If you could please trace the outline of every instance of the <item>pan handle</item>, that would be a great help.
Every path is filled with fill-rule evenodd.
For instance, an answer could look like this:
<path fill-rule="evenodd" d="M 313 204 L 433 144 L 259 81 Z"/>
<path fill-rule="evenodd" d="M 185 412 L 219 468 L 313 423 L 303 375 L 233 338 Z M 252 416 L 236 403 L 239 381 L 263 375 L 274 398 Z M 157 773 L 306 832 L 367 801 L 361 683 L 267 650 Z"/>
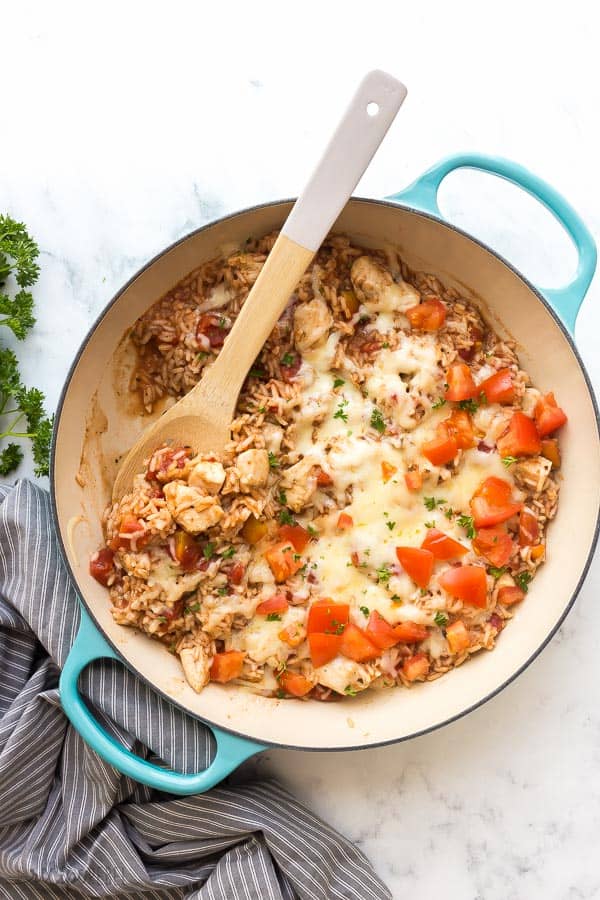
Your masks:
<path fill-rule="evenodd" d="M 210 726 L 216 742 L 217 750 L 214 759 L 207 769 L 199 773 L 185 774 L 167 770 L 142 759 L 124 747 L 104 730 L 92 714 L 78 690 L 78 679 L 81 672 L 91 661 L 101 658 L 121 659 L 99 632 L 85 609 L 81 606 L 81 619 L 78 632 L 61 674 L 59 685 L 61 702 L 66 715 L 80 735 L 97 754 L 119 771 L 142 783 L 159 790 L 177 795 L 189 795 L 203 792 L 213 787 L 249 757 L 266 748 L 262 745 Z"/>
<path fill-rule="evenodd" d="M 540 178 L 517 163 L 499 157 L 473 153 L 461 153 L 443 159 L 422 174 L 418 179 L 405 189 L 386 198 L 444 219 L 436 200 L 440 184 L 449 173 L 460 168 L 470 168 L 488 172 L 503 178 L 522 188 L 546 207 L 564 228 L 575 246 L 578 256 L 577 270 L 572 282 L 560 288 L 538 288 L 571 332 L 573 332 L 577 315 L 595 272 L 597 255 L 595 242 L 589 230 L 572 206 L 553 188 Z"/>

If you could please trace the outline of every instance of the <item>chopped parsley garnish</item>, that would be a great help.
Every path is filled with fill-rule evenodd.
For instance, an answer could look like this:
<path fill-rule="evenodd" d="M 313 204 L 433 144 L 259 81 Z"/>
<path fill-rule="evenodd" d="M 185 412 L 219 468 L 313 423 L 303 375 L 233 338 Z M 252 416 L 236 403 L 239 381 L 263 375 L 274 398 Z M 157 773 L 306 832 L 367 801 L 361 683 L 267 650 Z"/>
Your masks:
<path fill-rule="evenodd" d="M 466 530 L 466 534 L 469 539 L 474 539 L 476 536 L 476 530 L 474 524 L 473 516 L 461 515 L 457 519 L 457 524 Z"/>
<path fill-rule="evenodd" d="M 281 699 L 285 698 L 286 695 L 284 690 L 280 688 L 279 688 L 276 693 L 276 697 L 279 699 Z"/>
<path fill-rule="evenodd" d="M 429 497 L 424 497 L 423 500 L 425 506 L 429 511 L 433 511 L 437 506 L 441 506 L 446 503 L 445 499 L 441 498 Z"/>
<path fill-rule="evenodd" d="M 269 451 L 268 454 L 269 465 L 272 469 L 280 467 L 280 462 L 276 455 L 271 451 Z"/>
<path fill-rule="evenodd" d="M 378 433 L 382 434 L 385 432 L 386 428 L 385 422 L 382 414 L 380 410 L 376 408 L 374 408 L 371 414 L 370 424 L 372 428 L 376 430 Z"/>
<path fill-rule="evenodd" d="M 440 611 L 436 611 L 434 618 L 434 622 L 438 627 L 443 628 L 448 624 L 448 618 L 446 614 Z"/>
<path fill-rule="evenodd" d="M 296 361 L 295 353 L 287 352 L 281 357 L 281 363 L 286 366 L 293 366 Z"/>
<path fill-rule="evenodd" d="M 292 525 L 296 524 L 294 518 L 288 509 L 284 508 L 279 511 L 278 517 L 280 524 L 285 525 Z"/>
<path fill-rule="evenodd" d="M 217 589 L 217 593 L 221 596 L 225 596 L 229 593 L 229 589 L 226 587 L 221 587 Z"/>
<path fill-rule="evenodd" d="M 264 377 L 265 373 L 266 372 L 262 369 L 257 367 L 254 367 L 250 369 L 249 374 L 250 376 L 258 378 Z"/>
<path fill-rule="evenodd" d="M 387 566 L 384 565 L 376 569 L 377 578 L 379 583 L 383 584 L 387 584 L 389 581 L 392 573 Z"/>
<path fill-rule="evenodd" d="M 472 414 L 476 412 L 480 405 L 473 399 L 466 399 L 458 402 L 459 409 L 465 410 Z"/>
<path fill-rule="evenodd" d="M 392 602 L 397 603 L 401 603 L 403 602 L 401 597 L 399 595 L 395 594 L 393 594 L 391 598 Z"/>
<path fill-rule="evenodd" d="M 235 548 L 232 546 L 230 546 L 220 554 L 222 559 L 228 559 L 232 558 L 235 553 Z"/>
<path fill-rule="evenodd" d="M 197 602 L 187 607 L 184 611 L 186 613 L 194 612 L 198 612 L 200 608 L 200 604 L 201 603 Z"/>
<path fill-rule="evenodd" d="M 443 397 L 439 397 L 432 405 L 432 409 L 437 409 L 442 407 L 446 404 L 447 400 Z"/>
<path fill-rule="evenodd" d="M 278 500 L 280 504 L 284 506 L 287 505 L 287 497 L 286 492 L 282 489 L 280 489 L 278 495 Z"/>
<path fill-rule="evenodd" d="M 267 411 L 265 406 L 262 406 L 257 409 L 258 413 L 262 413 L 263 414 Z"/>
<path fill-rule="evenodd" d="M 196 354 L 196 360 L 201 360 L 206 359 L 210 354 L 207 352 L 203 351 Z"/>
<path fill-rule="evenodd" d="M 528 586 L 532 579 L 532 575 L 528 572 L 524 571 L 514 576 L 514 579 L 518 586 L 526 593 L 528 592 Z"/>
<path fill-rule="evenodd" d="M 164 616 L 161 616 L 157 617 L 157 621 L 158 621 L 163 624 L 167 622 L 167 618 Z"/>
<path fill-rule="evenodd" d="M 451 519 L 454 515 L 454 511 L 450 508 L 447 508 L 444 512 L 444 514 L 447 519 Z"/>
<path fill-rule="evenodd" d="M 382 345 L 382 349 L 386 349 L 389 348 L 390 345 L 388 341 L 385 341 Z"/>
<path fill-rule="evenodd" d="M 517 462 L 517 457 L 511 456 L 507 456 L 502 458 L 502 462 L 503 464 L 506 468 L 510 467 L 513 463 Z"/>
<path fill-rule="evenodd" d="M 273 612 L 267 614 L 266 619 L 268 621 L 281 621 L 282 617 L 279 613 Z"/>
<path fill-rule="evenodd" d="M 396 522 L 394 521 L 387 521 L 386 524 L 391 533 L 395 527 L 396 525 Z"/>
<path fill-rule="evenodd" d="M 434 528 L 435 526 L 435 522 L 433 521 L 427 521 L 424 523 L 426 528 Z"/>
<path fill-rule="evenodd" d="M 498 567 L 490 566 L 488 569 L 490 575 L 495 579 L 500 578 L 506 571 L 506 566 Z"/>
<path fill-rule="evenodd" d="M 224 317 L 221 317 L 218 323 L 218 327 L 222 329 L 224 329 L 228 326 Z"/>
<path fill-rule="evenodd" d="M 333 388 L 336 389 L 346 384 L 345 380 L 337 376 L 334 380 L 333 384 Z"/>
<path fill-rule="evenodd" d="M 349 696 L 356 696 L 357 692 L 357 690 L 350 685 L 347 685 L 344 690 L 344 693 Z"/>
<path fill-rule="evenodd" d="M 206 560 L 211 559 L 214 555 L 215 549 L 213 543 L 209 542 L 203 546 L 203 555 Z"/>
<path fill-rule="evenodd" d="M 309 524 L 305 527 L 311 537 L 318 537 L 319 532 L 317 530 L 313 525 Z"/>
<path fill-rule="evenodd" d="M 363 615 L 368 618 L 370 613 L 370 612 L 369 608 L 365 606 L 362 606 L 359 608 Z"/>
<path fill-rule="evenodd" d="M 333 416 L 334 419 L 339 419 L 346 423 L 348 422 L 348 415 L 344 408 L 348 406 L 348 399 L 342 399 L 335 412 Z"/>

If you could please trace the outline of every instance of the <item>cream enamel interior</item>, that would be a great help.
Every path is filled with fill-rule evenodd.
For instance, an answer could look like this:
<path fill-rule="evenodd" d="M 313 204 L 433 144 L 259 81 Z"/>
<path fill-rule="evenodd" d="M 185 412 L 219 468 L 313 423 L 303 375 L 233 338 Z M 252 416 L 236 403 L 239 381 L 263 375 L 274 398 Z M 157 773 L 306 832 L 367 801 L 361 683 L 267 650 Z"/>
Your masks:
<path fill-rule="evenodd" d="M 310 749 L 353 748 L 397 740 L 436 726 L 481 702 L 525 666 L 559 621 L 575 592 L 593 544 L 599 508 L 600 460 L 597 425 L 591 396 L 580 366 L 566 337 L 526 283 L 497 257 L 456 230 L 420 214 L 387 204 L 351 199 L 334 228 L 369 246 L 395 245 L 410 266 L 432 272 L 477 301 L 493 328 L 518 340 L 521 360 L 539 389 L 555 390 L 570 419 L 561 436 L 563 481 L 557 518 L 549 527 L 548 562 L 538 571 L 527 598 L 491 653 L 481 653 L 437 681 L 405 690 L 369 691 L 353 699 L 335 704 L 264 699 L 239 688 L 211 685 L 198 695 L 187 685 L 177 660 L 160 644 L 112 621 L 106 591 L 88 575 L 88 558 L 101 542 L 100 515 L 107 501 L 118 459 L 149 421 L 126 393 L 132 363 L 122 336 L 148 307 L 190 270 L 220 252 L 221 248 L 282 226 L 291 204 L 278 203 L 237 214 L 189 236 L 143 270 L 109 307 L 85 344 L 66 390 L 57 428 L 53 485 L 60 533 L 78 589 L 94 618 L 126 662 L 163 693 L 194 715 L 257 740 Z"/>

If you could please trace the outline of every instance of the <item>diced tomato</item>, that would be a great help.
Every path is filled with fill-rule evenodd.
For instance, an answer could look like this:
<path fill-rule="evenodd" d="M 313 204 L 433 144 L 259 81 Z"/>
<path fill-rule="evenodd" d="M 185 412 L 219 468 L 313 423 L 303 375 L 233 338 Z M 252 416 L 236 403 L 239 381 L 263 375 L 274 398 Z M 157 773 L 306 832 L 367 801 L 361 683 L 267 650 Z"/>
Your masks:
<path fill-rule="evenodd" d="M 211 347 L 217 348 L 222 347 L 228 333 L 228 329 L 222 316 L 208 313 L 201 316 L 196 331 L 197 338 L 203 335 L 207 337 Z"/>
<path fill-rule="evenodd" d="M 539 539 L 539 526 L 537 516 L 527 508 L 523 507 L 520 513 L 519 520 L 519 546 L 523 547 L 533 545 L 537 543 Z"/>
<path fill-rule="evenodd" d="M 397 467 L 386 461 L 382 461 L 381 463 L 382 479 L 386 484 L 397 471 Z"/>
<path fill-rule="evenodd" d="M 488 403 L 509 404 L 513 402 L 515 395 L 512 373 L 509 369 L 502 369 L 486 379 L 478 385 L 478 390 L 479 394 L 483 393 Z"/>
<path fill-rule="evenodd" d="M 335 603 L 327 598 L 313 603 L 309 610 L 307 624 L 307 630 L 309 634 L 316 632 L 334 634 L 340 634 L 342 629 L 346 626 L 349 620 L 349 605 L 345 603 Z"/>
<path fill-rule="evenodd" d="M 516 411 L 513 415 L 506 430 L 497 440 L 498 451 L 502 457 L 514 456 L 515 457 L 540 454 L 541 448 L 540 436 L 533 420 L 520 411 Z"/>
<path fill-rule="evenodd" d="M 173 540 L 169 545 L 169 550 L 172 557 L 185 571 L 192 571 L 197 565 L 198 561 L 202 556 L 202 549 L 198 541 L 190 534 L 182 530 L 177 530 L 173 536 Z"/>
<path fill-rule="evenodd" d="M 450 594 L 468 604 L 482 608 L 486 606 L 487 592 L 487 581 L 485 569 L 481 566 L 469 565 L 448 568 L 438 578 L 438 582 L 441 587 Z"/>
<path fill-rule="evenodd" d="M 553 438 L 544 438 L 541 442 L 541 452 L 544 457 L 552 462 L 552 467 L 559 470 L 561 463 L 561 459 L 559 447 L 557 439 Z"/>
<path fill-rule="evenodd" d="M 398 624 L 394 627 L 394 631 L 397 636 L 398 641 L 404 643 L 419 643 L 427 638 L 428 634 L 428 629 L 424 626 L 411 621 L 407 621 Z"/>
<path fill-rule="evenodd" d="M 127 548 L 134 547 L 139 549 L 145 545 L 150 538 L 146 533 L 144 524 L 136 517 L 131 514 L 125 514 L 122 519 L 119 526 L 119 532 L 111 541 L 109 545 L 113 551 L 123 548 Z"/>
<path fill-rule="evenodd" d="M 397 635 L 393 627 L 375 610 L 371 612 L 366 629 L 366 633 L 373 644 L 382 650 L 388 649 L 398 643 L 400 639 Z"/>
<path fill-rule="evenodd" d="M 420 653 L 404 660 L 402 667 L 403 675 L 411 682 L 424 678 L 428 674 L 430 666 L 429 660 L 425 654 Z"/>
<path fill-rule="evenodd" d="M 471 399 L 477 395 L 478 389 L 475 383 L 469 366 L 464 363 L 456 363 L 450 366 L 446 375 L 446 382 L 448 385 L 445 395 L 446 399 L 453 402 L 458 402 L 464 400 Z"/>
<path fill-rule="evenodd" d="M 512 488 L 510 482 L 492 475 L 483 481 L 471 499 L 470 506 L 476 528 L 487 527 L 504 522 L 520 511 L 522 504 L 512 500 Z"/>
<path fill-rule="evenodd" d="M 297 553 L 300 553 L 304 550 L 310 539 L 310 534 L 305 528 L 297 524 L 295 525 L 283 525 L 278 528 L 278 535 L 282 541 L 288 542 L 292 544 Z"/>
<path fill-rule="evenodd" d="M 256 608 L 256 614 L 265 616 L 272 613 L 277 613 L 284 612 L 288 609 L 289 605 L 287 598 L 284 594 L 275 594 L 258 604 Z"/>
<path fill-rule="evenodd" d="M 411 547 L 396 547 L 396 555 L 399 561 L 406 572 L 415 583 L 422 588 L 426 588 L 429 583 L 433 569 L 434 561 L 434 556 L 432 552 L 426 549 Z"/>
<path fill-rule="evenodd" d="M 406 485 L 409 491 L 413 492 L 417 492 L 421 490 L 423 481 L 422 473 L 418 470 L 416 470 L 405 473 L 404 477 Z"/>
<path fill-rule="evenodd" d="M 287 361 L 280 364 L 281 372 L 283 379 L 287 382 L 291 381 L 297 374 L 302 364 L 302 357 L 295 351 L 288 351 L 283 358 Z"/>
<path fill-rule="evenodd" d="M 252 545 L 256 544 L 267 534 L 268 526 L 266 522 L 260 521 L 251 515 L 246 521 L 240 532 L 243 539 L 248 543 Z"/>
<path fill-rule="evenodd" d="M 370 639 L 365 632 L 350 622 L 345 628 L 341 638 L 340 653 L 348 658 L 360 663 L 369 661 L 380 655 L 381 651 Z"/>
<path fill-rule="evenodd" d="M 440 530 L 436 528 L 430 528 L 427 533 L 421 548 L 430 551 L 437 560 L 444 560 L 459 557 L 468 552 L 468 548 L 463 545 Z"/>
<path fill-rule="evenodd" d="M 449 417 L 442 422 L 449 436 L 455 437 L 457 445 L 459 449 L 468 449 L 474 446 L 475 442 L 475 436 L 471 417 L 466 410 L 455 409 Z"/>
<path fill-rule="evenodd" d="M 421 451 L 426 458 L 435 466 L 442 466 L 451 461 L 455 458 L 458 452 L 458 444 L 456 438 L 448 432 L 442 423 L 437 430 L 436 437 L 429 441 L 421 445 Z"/>
<path fill-rule="evenodd" d="M 348 530 L 353 528 L 354 522 L 352 516 L 344 512 L 339 514 L 337 522 L 337 528 L 340 530 Z"/>
<path fill-rule="evenodd" d="M 405 314 L 413 328 L 420 329 L 429 332 L 437 331 L 444 323 L 446 316 L 446 308 L 443 302 L 436 298 L 432 298 L 424 301 L 417 305 L 406 310 Z"/>
<path fill-rule="evenodd" d="M 297 622 L 292 622 L 278 633 L 278 637 L 285 643 L 294 648 L 299 646 L 302 643 L 306 636 L 306 629 Z"/>
<path fill-rule="evenodd" d="M 237 562 L 228 570 L 228 579 L 231 584 L 235 585 L 239 585 L 242 581 L 246 570 L 246 566 L 242 562 Z"/>
<path fill-rule="evenodd" d="M 342 639 L 341 635 L 316 632 L 308 635 L 309 648 L 311 660 L 315 668 L 321 667 L 331 661 L 339 653 Z"/>
<path fill-rule="evenodd" d="M 515 543 L 507 532 L 505 526 L 501 525 L 498 525 L 486 528 L 481 528 L 477 531 L 477 535 L 473 542 L 473 547 L 491 563 L 491 565 L 499 568 L 506 565 L 512 555 L 515 548 Z"/>
<path fill-rule="evenodd" d="M 333 485 L 333 479 L 330 474 L 319 467 L 317 475 L 317 485 L 321 487 Z"/>
<path fill-rule="evenodd" d="M 238 651 L 230 650 L 215 654 L 210 670 L 210 680 L 221 683 L 225 683 L 239 677 L 242 671 L 245 653 Z"/>
<path fill-rule="evenodd" d="M 534 413 L 536 426 L 540 437 L 545 437 L 562 427 L 567 421 L 567 417 L 564 411 L 557 405 L 553 391 L 544 396 L 537 402 Z"/>
<path fill-rule="evenodd" d="M 470 638 L 466 626 L 462 620 L 457 620 L 446 628 L 446 638 L 452 653 L 458 653 L 466 649 L 470 646 Z"/>
<path fill-rule="evenodd" d="M 314 685 L 311 681 L 301 674 L 285 670 L 279 675 L 278 680 L 281 687 L 285 692 L 296 697 L 303 697 L 311 691 Z"/>
<path fill-rule="evenodd" d="M 525 593 L 522 589 L 515 585 L 511 586 L 504 586 L 499 589 L 498 594 L 498 602 L 504 605 L 511 605 L 522 601 L 525 597 Z"/>
<path fill-rule="evenodd" d="M 277 582 L 283 582 L 295 574 L 303 565 L 302 559 L 295 558 L 299 556 L 290 542 L 282 542 L 274 545 L 265 552 L 264 555 L 270 567 Z"/>
<path fill-rule="evenodd" d="M 99 550 L 91 557 L 89 567 L 90 574 L 101 584 L 106 587 L 109 579 L 114 570 L 114 553 L 109 547 L 104 547 Z"/>

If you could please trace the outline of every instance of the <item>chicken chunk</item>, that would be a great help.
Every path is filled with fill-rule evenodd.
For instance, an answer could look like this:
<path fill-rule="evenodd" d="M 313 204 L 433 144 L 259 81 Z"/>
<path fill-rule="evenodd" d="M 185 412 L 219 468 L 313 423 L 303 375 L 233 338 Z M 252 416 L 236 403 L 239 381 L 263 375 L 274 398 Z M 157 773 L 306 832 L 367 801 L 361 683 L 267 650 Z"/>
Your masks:
<path fill-rule="evenodd" d="M 270 468 L 268 453 L 265 449 L 251 449 L 241 452 L 236 460 L 236 467 L 238 472 L 241 491 L 247 491 L 255 488 L 264 486 L 267 482 Z"/>
<path fill-rule="evenodd" d="M 190 486 L 180 481 L 173 481 L 164 486 L 164 493 L 167 506 L 174 520 L 185 530 L 193 534 L 202 532 L 215 525 L 223 518 L 224 512 L 215 496 L 207 495 L 195 487 Z"/>
<path fill-rule="evenodd" d="M 225 470 L 223 466 L 220 462 L 213 460 L 201 460 L 192 466 L 188 480 L 188 484 L 193 487 L 198 488 L 209 494 L 217 494 L 221 488 L 225 480 Z"/>
<path fill-rule="evenodd" d="M 307 350 L 323 342 L 326 337 L 333 323 L 333 318 L 325 301 L 318 296 L 310 301 L 297 306 L 294 313 L 294 337 L 295 345 L 299 351 Z"/>
<path fill-rule="evenodd" d="M 361 691 L 367 688 L 377 675 L 377 671 L 373 665 L 364 665 L 342 657 L 337 657 L 329 663 L 314 670 L 319 684 L 332 689 L 338 693 L 344 695 L 350 691 L 355 692 Z"/>
<path fill-rule="evenodd" d="M 281 480 L 281 485 L 286 492 L 287 506 L 296 512 L 302 510 L 309 502 L 317 489 L 317 474 L 315 461 L 309 457 L 306 457 L 285 471 Z"/>
<path fill-rule="evenodd" d="M 190 648 L 185 648 L 180 651 L 179 656 L 186 679 L 195 692 L 200 692 L 210 680 L 210 668 L 212 660 L 207 648 L 201 645 L 197 644 Z"/>
<path fill-rule="evenodd" d="M 525 489 L 531 490 L 536 494 L 541 492 L 550 473 L 552 466 L 552 462 L 544 457 L 540 456 L 519 460 L 513 467 L 512 471 L 516 484 Z"/>
<path fill-rule="evenodd" d="M 375 260 L 367 256 L 361 256 L 353 263 L 351 271 L 351 279 L 356 296 L 363 303 L 373 312 L 403 312 L 416 305 L 420 302 L 420 294 L 415 288 L 403 281 L 396 282 L 388 270 Z"/>

